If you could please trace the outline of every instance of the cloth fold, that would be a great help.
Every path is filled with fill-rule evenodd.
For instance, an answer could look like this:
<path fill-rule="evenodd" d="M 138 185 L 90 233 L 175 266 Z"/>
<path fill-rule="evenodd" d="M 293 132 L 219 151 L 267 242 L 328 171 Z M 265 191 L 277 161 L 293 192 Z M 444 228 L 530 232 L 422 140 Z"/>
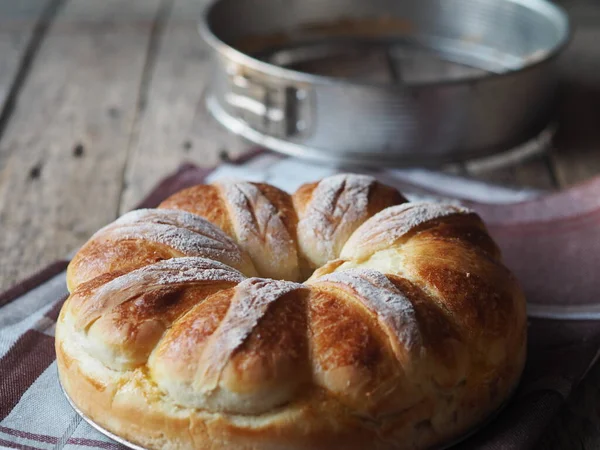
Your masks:
<path fill-rule="evenodd" d="M 600 252 L 600 177 L 563 192 L 544 195 L 537 192 L 513 192 L 487 185 L 491 203 L 482 203 L 480 191 L 475 202 L 471 193 L 477 186 L 459 178 L 453 185 L 451 198 L 444 195 L 434 173 L 419 173 L 420 184 L 413 183 L 415 172 L 388 170 L 375 173 L 383 181 L 397 186 L 412 199 L 430 198 L 457 201 L 468 205 L 483 217 L 501 248 L 507 263 L 520 280 L 528 297 L 529 323 L 528 361 L 521 382 L 514 396 L 495 418 L 470 437 L 457 445 L 457 449 L 503 450 L 508 449 L 522 450 L 534 448 L 539 438 L 561 406 L 597 359 L 600 346 L 600 311 L 600 302 L 593 294 L 600 291 L 600 281 L 593 272 L 598 265 Z M 70 407 L 62 395 L 57 379 L 53 347 L 54 326 L 61 306 L 67 295 L 64 278 L 65 261 L 59 261 L 0 296 L 0 446 L 15 448 L 102 448 L 117 449 L 123 447 L 100 434 L 82 420 Z M 343 169 L 318 167 L 292 159 L 256 152 L 214 169 L 203 169 L 188 163 L 160 183 L 139 206 L 152 208 L 170 195 L 186 187 L 220 178 L 236 177 L 269 182 L 290 191 L 303 182 L 323 177 Z"/>

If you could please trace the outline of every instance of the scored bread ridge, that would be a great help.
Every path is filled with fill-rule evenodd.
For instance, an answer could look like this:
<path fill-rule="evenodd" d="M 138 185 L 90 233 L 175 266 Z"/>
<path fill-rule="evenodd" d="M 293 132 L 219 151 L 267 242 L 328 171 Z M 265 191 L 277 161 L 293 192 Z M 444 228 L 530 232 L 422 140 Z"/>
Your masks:
<path fill-rule="evenodd" d="M 201 355 L 199 365 L 205 369 L 199 373 L 194 383 L 195 387 L 210 391 L 216 388 L 221 374 L 231 355 L 242 343 L 255 327 L 260 319 L 264 316 L 269 305 L 284 295 L 295 290 L 304 288 L 301 284 L 283 281 L 253 278 L 242 281 L 236 288 L 232 302 L 223 320 L 216 331 L 210 338 L 205 351 Z"/>
<path fill-rule="evenodd" d="M 295 235 L 285 224 L 276 207 L 261 190 L 259 185 L 251 183 L 238 181 L 218 182 L 216 185 L 220 190 L 228 208 L 237 243 L 253 257 L 254 264 L 262 275 L 277 279 L 300 280 L 300 273 Z M 292 205 L 288 194 L 282 191 L 271 189 L 283 201 L 287 200 Z"/>
<path fill-rule="evenodd" d="M 369 193 L 371 186 L 375 181 L 372 177 L 357 175 L 338 175 L 327 178 L 318 183 L 312 194 L 310 203 L 306 207 L 303 215 L 299 223 L 298 230 L 302 250 L 307 257 L 315 266 L 319 266 L 336 257 L 336 249 L 345 238 L 353 231 L 357 222 L 361 222 L 366 219 Z"/>
<path fill-rule="evenodd" d="M 333 283 L 347 286 L 357 295 L 356 299 L 377 316 L 383 325 L 389 337 L 398 360 L 403 360 L 407 352 L 411 352 L 415 348 L 420 347 L 422 341 L 413 306 L 409 299 L 392 284 L 385 275 L 375 270 L 355 269 L 350 269 L 345 271 L 328 274 L 316 279 L 313 283 L 319 284 L 324 283 Z"/>
<path fill-rule="evenodd" d="M 210 281 L 225 281 L 233 283 L 240 283 L 244 278 L 240 272 L 224 264 L 209 259 L 193 257 L 183 257 L 163 261 L 130 272 L 108 282 L 90 291 L 87 290 L 85 284 L 73 293 L 73 299 L 87 299 L 93 297 L 94 302 L 86 302 L 78 312 L 77 328 L 81 329 L 86 327 L 103 313 L 145 292 L 166 286 L 200 283 Z"/>
<path fill-rule="evenodd" d="M 212 297 L 192 310 L 166 334 L 154 353 L 149 365 L 154 380 L 177 404 L 217 412 L 259 414 L 290 401 L 301 383 L 308 378 L 308 360 L 305 323 L 300 306 L 302 299 L 294 292 L 305 288 L 300 284 L 283 281 L 253 278 L 245 280 L 232 289 Z M 217 314 L 220 318 L 220 323 L 209 323 L 205 317 Z M 280 330 L 270 330 L 274 322 L 281 326 Z M 204 332 L 194 332 L 200 329 Z"/>
<path fill-rule="evenodd" d="M 240 272 L 219 262 L 197 257 L 184 257 L 162 261 L 119 276 L 103 284 L 94 280 L 79 286 L 69 298 L 69 310 L 74 315 L 73 324 L 74 331 L 78 333 L 82 346 L 104 364 L 116 370 L 126 370 L 145 363 L 150 353 L 167 328 L 198 301 L 220 290 L 234 286 L 245 279 Z"/>
<path fill-rule="evenodd" d="M 257 270 L 257 274 L 264 277 L 297 281 L 301 281 L 301 273 L 297 247 L 296 227 L 298 220 L 290 195 L 282 190 L 263 183 L 253 183 L 241 181 L 222 181 L 214 184 L 194 186 L 183 190 L 171 196 L 160 204 L 159 208 L 184 210 L 199 215 L 217 226 L 230 236 L 251 258 Z"/>
<path fill-rule="evenodd" d="M 163 253 L 150 239 L 137 264 L 102 266 L 94 279 L 78 285 L 63 307 L 57 326 L 56 350 L 60 377 L 67 393 L 84 413 L 114 433 L 150 448 L 253 449 L 354 449 L 363 448 L 420 450 L 445 443 L 478 425 L 506 400 L 516 385 L 524 365 L 526 336 L 525 302 L 517 282 L 500 261 L 496 247 L 478 216 L 467 209 L 449 205 L 407 203 L 398 192 L 365 176 L 343 175 L 302 186 L 292 197 L 267 184 L 239 182 L 192 187 L 170 197 L 156 210 L 140 211 L 111 225 L 129 235 L 128 226 L 143 231 L 146 220 L 155 226 L 189 230 L 213 223 L 202 235 L 209 250 L 240 248 L 262 276 L 285 273 L 292 280 L 318 269 L 306 283 L 245 277 L 246 271 L 199 257 L 181 257 L 181 252 Z M 82 260 L 91 265 L 97 255 L 84 246 Z M 317 233 L 307 229 L 316 221 L 325 224 Z M 130 240 L 116 241 L 115 246 L 131 245 Z M 328 255 L 323 268 L 314 262 Z M 321 237 L 329 236 L 333 242 L 319 244 Z M 79 265 L 67 276 L 76 278 Z"/>
<path fill-rule="evenodd" d="M 383 185 L 371 176 L 351 174 L 341 174 L 326 178 L 317 183 L 308 184 L 300 188 L 294 195 L 294 201 L 300 217 L 298 225 L 298 233 L 300 250 L 313 269 L 339 256 L 341 248 L 356 228 L 372 215 L 391 205 L 404 202 L 404 198 L 396 191 Z"/>
<path fill-rule="evenodd" d="M 137 248 L 151 242 L 170 249 L 169 257 L 184 256 L 204 257 L 221 262 L 237 269 L 250 276 L 256 273 L 249 256 L 230 238 L 221 230 L 200 216 L 183 211 L 160 209 L 142 209 L 127 213 L 112 223 L 96 232 L 71 262 L 69 272 L 84 272 L 89 268 L 90 272 L 79 278 L 70 286 L 72 290 L 79 284 L 110 270 L 114 264 L 118 264 L 120 270 L 131 270 L 139 267 L 135 260 L 117 252 L 111 257 L 110 250 L 103 252 L 101 263 L 97 260 L 89 262 L 83 257 L 86 247 L 93 247 L 97 250 L 119 247 L 119 242 L 134 241 Z M 159 260 L 167 255 L 155 258 Z"/>
<path fill-rule="evenodd" d="M 100 236 L 104 235 L 114 240 L 119 239 L 143 239 L 166 245 L 187 256 L 199 256 L 209 258 L 226 264 L 233 267 L 243 267 L 249 264 L 248 258 L 230 238 L 218 228 L 206 220 L 199 216 L 183 211 L 160 209 L 141 209 L 126 214 L 100 232 Z"/>
<path fill-rule="evenodd" d="M 393 245 L 405 235 L 421 226 L 432 222 L 436 220 L 454 215 L 475 214 L 470 210 L 466 208 L 448 204 L 439 204 L 424 202 L 413 202 L 390 207 L 378 213 L 362 224 L 347 241 L 340 253 L 340 257 L 350 259 L 354 258 L 361 259 L 379 250 Z"/>

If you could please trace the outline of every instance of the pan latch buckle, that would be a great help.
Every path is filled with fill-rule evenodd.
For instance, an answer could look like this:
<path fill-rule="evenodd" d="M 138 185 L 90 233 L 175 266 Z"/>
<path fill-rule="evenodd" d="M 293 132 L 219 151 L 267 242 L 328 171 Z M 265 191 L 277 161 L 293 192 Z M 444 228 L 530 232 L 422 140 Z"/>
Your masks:
<path fill-rule="evenodd" d="M 310 127 L 309 118 L 310 112 L 308 91 L 302 88 L 290 86 L 269 85 L 247 75 L 233 72 L 230 76 L 230 88 L 225 97 L 226 102 L 233 110 L 238 118 L 242 120 L 254 129 L 265 134 L 281 138 L 289 138 L 307 133 Z"/>

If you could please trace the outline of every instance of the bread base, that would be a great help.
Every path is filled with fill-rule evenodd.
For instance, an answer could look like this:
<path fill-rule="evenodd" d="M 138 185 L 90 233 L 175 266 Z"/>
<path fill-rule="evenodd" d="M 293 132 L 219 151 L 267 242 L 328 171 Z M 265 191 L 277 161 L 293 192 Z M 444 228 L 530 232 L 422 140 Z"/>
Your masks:
<path fill-rule="evenodd" d="M 235 450 L 309 450 L 353 449 L 431 448 L 442 443 L 444 448 L 463 439 L 487 423 L 503 404 L 489 405 L 489 410 L 482 412 L 480 421 L 473 427 L 473 420 L 452 427 L 452 432 L 426 433 L 399 431 L 384 437 L 380 426 L 369 428 L 361 418 L 351 418 L 344 407 L 324 394 L 316 392 L 294 405 L 285 405 L 281 410 L 260 416 L 248 416 L 209 412 L 182 408 L 162 400 L 162 395 L 142 368 L 124 374 L 110 370 L 88 355 L 74 338 L 67 320 L 57 333 L 56 342 L 57 361 L 61 384 L 65 393 L 72 403 L 76 411 L 103 433 L 132 448 L 180 450 L 225 448 Z M 386 428 L 395 428 L 390 422 Z M 398 448 L 400 442 L 408 445 Z"/>

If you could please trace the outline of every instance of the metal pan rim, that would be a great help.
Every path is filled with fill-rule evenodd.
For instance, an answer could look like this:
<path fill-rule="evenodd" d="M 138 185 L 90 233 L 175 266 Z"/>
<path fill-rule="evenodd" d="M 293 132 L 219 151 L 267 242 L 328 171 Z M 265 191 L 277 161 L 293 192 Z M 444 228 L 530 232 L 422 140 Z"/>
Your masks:
<path fill-rule="evenodd" d="M 212 0 L 203 10 L 202 17 L 198 24 L 198 31 L 201 37 L 216 53 L 225 55 L 233 62 L 269 76 L 293 82 L 317 85 L 347 85 L 368 87 L 384 89 L 390 89 L 390 84 L 364 80 L 351 80 L 323 75 L 312 74 L 278 66 L 267 62 L 261 61 L 239 50 L 220 39 L 211 29 L 209 18 L 210 13 L 219 0 Z M 491 73 L 473 78 L 463 78 L 447 80 L 420 81 L 412 82 L 407 86 L 398 86 L 396 87 L 412 90 L 417 90 L 425 88 L 462 85 L 466 82 L 481 83 L 490 82 L 497 79 L 506 79 L 517 76 L 545 65 L 559 56 L 572 39 L 573 35 L 570 19 L 563 7 L 547 0 L 500 0 L 506 2 L 521 5 L 546 16 L 554 21 L 562 30 L 562 38 L 553 46 L 548 48 L 545 56 L 520 68 L 501 73 Z"/>

